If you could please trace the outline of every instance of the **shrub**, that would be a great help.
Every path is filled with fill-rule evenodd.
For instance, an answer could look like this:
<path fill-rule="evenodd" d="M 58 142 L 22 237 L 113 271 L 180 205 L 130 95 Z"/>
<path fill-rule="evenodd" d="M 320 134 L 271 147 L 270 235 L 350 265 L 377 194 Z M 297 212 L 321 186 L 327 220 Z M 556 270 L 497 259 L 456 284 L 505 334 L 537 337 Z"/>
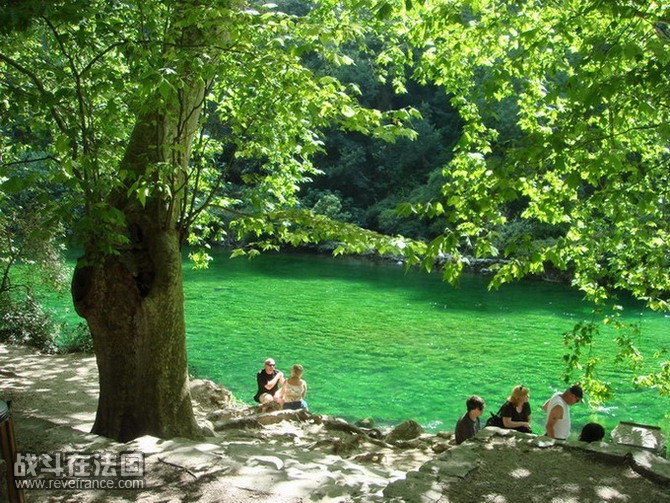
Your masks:
<path fill-rule="evenodd" d="M 22 299 L 18 300 L 12 298 L 8 295 L 3 295 L 0 301 L 0 341 L 27 345 L 48 353 L 56 353 L 56 347 L 55 340 L 60 331 L 60 327 L 53 320 L 49 313 L 29 295 Z"/>
<path fill-rule="evenodd" d="M 59 353 L 73 353 L 78 352 L 93 353 L 93 342 L 91 333 L 87 324 L 83 322 L 79 322 L 73 329 L 68 325 L 64 326 L 61 334 L 56 341 Z"/>

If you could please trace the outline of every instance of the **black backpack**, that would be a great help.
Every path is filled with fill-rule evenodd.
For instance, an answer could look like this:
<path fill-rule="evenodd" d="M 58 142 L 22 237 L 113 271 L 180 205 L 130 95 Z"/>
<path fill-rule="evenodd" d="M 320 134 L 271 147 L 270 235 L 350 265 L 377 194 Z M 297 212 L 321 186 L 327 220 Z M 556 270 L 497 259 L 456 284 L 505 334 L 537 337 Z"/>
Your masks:
<path fill-rule="evenodd" d="M 490 426 L 502 428 L 504 427 L 501 413 L 503 408 L 505 404 L 503 404 L 500 408 L 497 413 L 491 413 L 490 417 L 486 420 L 485 428 Z"/>

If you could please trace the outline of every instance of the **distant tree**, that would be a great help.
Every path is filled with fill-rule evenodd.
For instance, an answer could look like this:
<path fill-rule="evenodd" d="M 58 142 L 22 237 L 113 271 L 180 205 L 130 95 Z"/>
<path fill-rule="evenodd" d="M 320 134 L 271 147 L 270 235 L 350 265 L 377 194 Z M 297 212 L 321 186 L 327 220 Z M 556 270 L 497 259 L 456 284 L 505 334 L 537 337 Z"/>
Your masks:
<path fill-rule="evenodd" d="M 15 289 L 20 289 L 18 296 L 33 295 L 33 287 L 41 285 L 53 289 L 59 289 L 67 284 L 66 271 L 62 254 L 64 227 L 53 220 L 53 202 L 50 198 L 54 192 L 33 190 L 26 186 L 19 197 L 0 192 L 0 279 L 0 295 L 13 295 Z M 12 272 L 20 265 L 32 265 L 30 272 L 24 269 L 20 277 Z M 31 177 L 27 176 L 23 181 L 32 185 Z"/>
<path fill-rule="evenodd" d="M 354 84 L 361 91 L 361 99 L 365 105 L 384 110 L 410 106 L 420 111 L 422 116 L 412 120 L 412 127 L 417 133 L 416 139 L 401 139 L 391 143 L 360 134 L 332 129 L 327 132 L 323 154 L 315 158 L 314 163 L 323 173 L 303 188 L 302 196 L 311 199 L 310 192 L 331 191 L 340 194 L 344 210 L 351 214 L 352 222 L 369 229 L 391 234 L 401 233 L 413 238 L 431 235 L 426 225 L 415 218 L 410 223 L 400 217 L 394 210 L 399 201 L 408 200 L 411 193 L 425 184 L 433 170 L 440 169 L 452 154 L 452 149 L 460 134 L 460 120 L 455 110 L 450 106 L 443 89 L 433 85 L 421 85 L 409 80 L 403 93 L 397 93 L 391 82 L 379 79 L 376 70 L 382 64 L 376 61 L 382 49 L 380 42 L 371 34 L 363 47 L 346 47 L 347 53 L 355 64 L 337 67 L 321 60 L 308 59 L 306 63 L 317 71 L 335 74 L 340 80 Z"/>

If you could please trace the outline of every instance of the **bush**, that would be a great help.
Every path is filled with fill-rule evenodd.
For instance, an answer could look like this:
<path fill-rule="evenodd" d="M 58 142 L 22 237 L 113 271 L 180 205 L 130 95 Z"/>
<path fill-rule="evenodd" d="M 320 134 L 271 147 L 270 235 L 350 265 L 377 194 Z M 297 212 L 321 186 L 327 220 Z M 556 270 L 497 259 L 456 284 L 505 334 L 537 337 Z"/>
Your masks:
<path fill-rule="evenodd" d="M 71 353 L 78 352 L 93 353 L 93 345 L 91 333 L 86 323 L 82 322 L 73 327 L 66 323 L 57 324 L 52 318 L 51 314 L 30 296 L 20 300 L 12 299 L 8 294 L 0 295 L 0 341 L 15 344 L 22 344 L 36 348 L 45 353 Z"/>
<path fill-rule="evenodd" d="M 69 324 L 65 326 L 63 331 L 56 341 L 59 353 L 73 353 L 78 352 L 93 353 L 93 340 L 88 326 L 85 322 L 81 322 L 73 328 L 69 328 Z"/>
<path fill-rule="evenodd" d="M 8 295 L 3 295 L 0 301 L 0 341 L 31 346 L 47 353 L 56 353 L 55 341 L 60 331 L 60 327 L 55 323 L 48 312 L 28 294 L 24 299 L 17 300 L 12 298 Z"/>

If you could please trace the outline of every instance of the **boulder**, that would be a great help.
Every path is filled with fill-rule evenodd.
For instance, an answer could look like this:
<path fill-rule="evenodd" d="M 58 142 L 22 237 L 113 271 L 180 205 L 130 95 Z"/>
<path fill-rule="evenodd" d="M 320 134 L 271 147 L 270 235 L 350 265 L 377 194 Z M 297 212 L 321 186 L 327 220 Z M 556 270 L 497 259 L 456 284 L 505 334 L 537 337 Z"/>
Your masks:
<path fill-rule="evenodd" d="M 410 419 L 398 425 L 387 435 L 385 440 L 390 443 L 411 440 L 417 438 L 424 433 L 423 428 L 415 421 Z"/>
<path fill-rule="evenodd" d="M 369 418 L 364 418 L 359 420 L 354 423 L 356 427 L 357 426 L 363 428 L 367 428 L 369 429 L 374 427 L 375 425 L 374 419 L 367 417 Z"/>
<path fill-rule="evenodd" d="M 233 402 L 233 398 L 232 393 L 221 386 L 209 380 L 201 379 L 195 379 L 190 381 L 190 388 L 192 400 L 205 409 L 221 409 L 230 406 Z"/>
<path fill-rule="evenodd" d="M 630 422 L 622 421 L 615 428 L 611 433 L 612 441 L 616 444 L 635 447 L 649 451 L 658 456 L 665 457 L 666 453 L 666 439 L 660 427 Z"/>

